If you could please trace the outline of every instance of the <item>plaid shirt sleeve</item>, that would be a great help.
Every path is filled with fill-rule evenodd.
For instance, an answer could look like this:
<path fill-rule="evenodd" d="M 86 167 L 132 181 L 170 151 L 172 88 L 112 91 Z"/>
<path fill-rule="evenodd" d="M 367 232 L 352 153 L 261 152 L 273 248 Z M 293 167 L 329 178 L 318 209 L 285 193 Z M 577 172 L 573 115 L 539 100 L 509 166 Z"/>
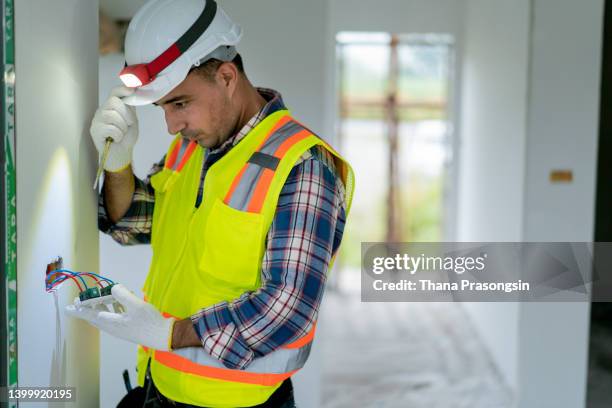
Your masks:
<path fill-rule="evenodd" d="M 135 176 L 135 189 L 131 204 L 124 216 L 114 224 L 109 219 L 104 198 L 104 194 L 99 194 L 98 207 L 98 224 L 99 230 L 109 235 L 117 242 L 122 245 L 127 245 L 146 244 L 150 243 L 154 204 L 154 191 L 150 183 L 150 177 L 158 172 L 162 169 L 165 162 L 165 155 L 159 163 L 155 163 L 144 181 Z"/>
<path fill-rule="evenodd" d="M 212 356 L 218 359 L 228 368 L 243 369 L 254 359 L 265 355 L 302 337 L 312 329 L 316 320 L 326 280 L 326 274 L 331 257 L 340 244 L 345 222 L 344 186 L 336 175 L 331 156 L 325 149 L 314 148 L 292 170 L 281 192 L 276 211 L 267 239 L 267 246 L 263 261 L 262 284 L 258 291 L 245 293 L 231 302 L 222 302 L 203 309 L 190 318 L 205 350 Z"/>

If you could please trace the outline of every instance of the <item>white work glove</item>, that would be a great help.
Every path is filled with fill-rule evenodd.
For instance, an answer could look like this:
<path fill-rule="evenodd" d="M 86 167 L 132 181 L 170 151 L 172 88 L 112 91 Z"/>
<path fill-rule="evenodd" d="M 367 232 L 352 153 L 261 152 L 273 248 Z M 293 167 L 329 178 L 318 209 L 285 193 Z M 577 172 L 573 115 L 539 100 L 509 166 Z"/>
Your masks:
<path fill-rule="evenodd" d="M 176 320 L 171 318 L 164 318 L 158 310 L 152 305 L 139 298 L 121 284 L 116 284 L 111 289 L 113 298 L 124 307 L 125 312 L 119 313 L 97 310 L 87 306 L 78 306 L 78 298 L 75 299 L 75 304 L 66 306 L 65 310 L 68 315 L 84 320 L 103 331 L 125 340 L 158 350 L 168 351 L 171 345 L 173 325 Z"/>
<path fill-rule="evenodd" d="M 129 106 L 124 103 L 121 98 L 132 94 L 135 90 L 124 86 L 120 86 L 113 89 L 110 96 L 107 100 L 96 112 L 92 121 L 90 129 L 90 133 L 100 157 L 104 150 L 106 139 L 109 137 L 113 139 L 105 165 L 104 169 L 110 172 L 117 172 L 127 167 L 132 162 L 132 154 L 133 148 L 138 138 L 138 122 L 134 106 Z"/>

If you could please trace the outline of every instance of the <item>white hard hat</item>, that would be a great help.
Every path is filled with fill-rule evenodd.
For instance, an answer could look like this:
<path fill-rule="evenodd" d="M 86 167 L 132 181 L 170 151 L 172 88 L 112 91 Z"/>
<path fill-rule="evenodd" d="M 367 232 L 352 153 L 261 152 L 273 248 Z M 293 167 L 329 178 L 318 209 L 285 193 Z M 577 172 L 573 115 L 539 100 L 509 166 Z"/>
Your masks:
<path fill-rule="evenodd" d="M 236 55 L 235 46 L 241 38 L 242 31 L 213 0 L 150 0 L 138 11 L 129 24 L 125 41 L 125 49 L 126 67 L 120 72 L 120 78 L 125 85 L 136 90 L 133 94 L 122 99 L 128 105 L 142 105 L 152 103 L 162 98 L 169 93 L 185 79 L 190 69 L 211 58 L 215 58 L 224 61 L 231 61 Z"/>

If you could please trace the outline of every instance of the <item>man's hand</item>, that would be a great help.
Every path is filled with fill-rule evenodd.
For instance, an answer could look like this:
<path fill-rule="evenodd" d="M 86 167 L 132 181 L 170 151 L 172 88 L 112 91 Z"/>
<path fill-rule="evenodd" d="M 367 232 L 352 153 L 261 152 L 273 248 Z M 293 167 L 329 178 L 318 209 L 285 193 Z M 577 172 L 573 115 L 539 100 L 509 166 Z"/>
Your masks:
<path fill-rule="evenodd" d="M 117 172 L 126 168 L 132 162 L 132 154 L 133 148 L 138 138 L 138 122 L 134 106 L 127 106 L 121 98 L 133 94 L 134 90 L 126 87 L 121 86 L 113 89 L 110 96 L 104 104 L 97 110 L 91 123 L 90 132 L 93 141 L 100 154 L 103 152 L 107 137 L 113 139 L 105 165 L 105 170 L 112 172 Z"/>
<path fill-rule="evenodd" d="M 173 327 L 172 338 L 172 349 L 176 349 L 186 347 L 193 347 L 202 345 L 200 340 L 193 326 L 192 320 L 188 318 L 176 322 Z"/>
<path fill-rule="evenodd" d="M 118 313 L 96 310 L 86 306 L 67 305 L 65 310 L 68 315 L 85 320 L 94 326 L 116 337 L 154 349 L 168 351 L 171 345 L 173 327 L 176 320 L 171 318 L 164 318 L 158 310 L 152 305 L 137 297 L 121 284 L 116 284 L 112 289 L 112 297 L 125 308 L 125 313 Z"/>

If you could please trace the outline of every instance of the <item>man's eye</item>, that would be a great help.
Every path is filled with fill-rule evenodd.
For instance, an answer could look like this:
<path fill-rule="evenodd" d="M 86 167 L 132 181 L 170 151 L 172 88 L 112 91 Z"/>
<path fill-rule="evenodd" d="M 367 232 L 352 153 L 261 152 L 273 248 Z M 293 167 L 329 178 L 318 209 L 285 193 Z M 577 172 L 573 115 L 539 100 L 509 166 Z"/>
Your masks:
<path fill-rule="evenodd" d="M 187 103 L 188 102 L 175 102 L 174 104 L 175 108 L 182 109 L 186 107 Z"/>

